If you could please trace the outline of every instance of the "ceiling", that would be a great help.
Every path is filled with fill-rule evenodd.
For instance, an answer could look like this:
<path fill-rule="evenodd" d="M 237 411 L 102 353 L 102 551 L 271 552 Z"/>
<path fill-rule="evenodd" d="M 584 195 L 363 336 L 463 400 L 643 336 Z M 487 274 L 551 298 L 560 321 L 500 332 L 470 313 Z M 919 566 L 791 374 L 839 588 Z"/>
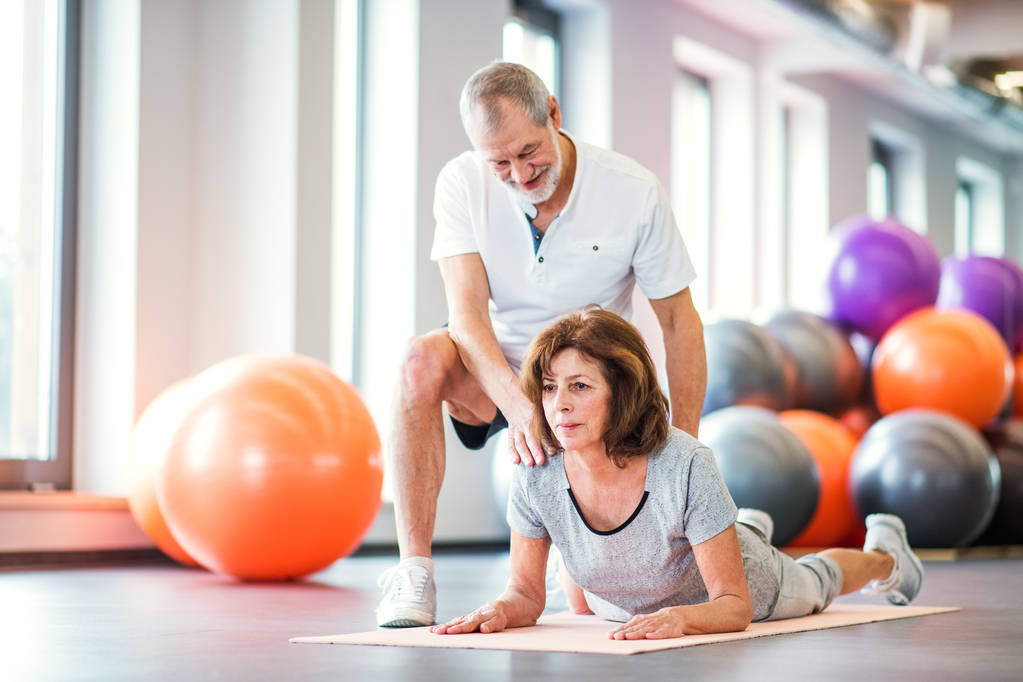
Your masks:
<path fill-rule="evenodd" d="M 995 75 L 1009 71 L 1023 70 L 1023 5 L 1020 0 L 777 0 L 792 5 L 801 5 L 814 12 L 833 17 L 851 33 L 873 44 L 875 48 L 905 63 L 912 71 L 946 68 L 965 86 L 976 88 L 992 96 L 1005 98 L 1010 103 L 1023 107 L 1023 89 L 1016 87 L 1001 89 L 995 84 Z"/>

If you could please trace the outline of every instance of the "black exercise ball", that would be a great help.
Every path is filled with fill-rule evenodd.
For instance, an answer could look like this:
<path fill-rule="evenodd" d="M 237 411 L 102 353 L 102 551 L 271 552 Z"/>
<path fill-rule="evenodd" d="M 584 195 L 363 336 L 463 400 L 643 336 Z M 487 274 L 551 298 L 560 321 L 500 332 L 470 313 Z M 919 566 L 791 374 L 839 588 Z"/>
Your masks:
<path fill-rule="evenodd" d="M 790 394 L 792 407 L 837 415 L 855 403 L 860 396 L 863 380 L 863 367 L 849 339 L 832 323 L 814 314 L 796 310 L 785 310 L 775 314 L 763 326 L 784 348 L 795 368 Z"/>
<path fill-rule="evenodd" d="M 905 410 L 888 416 L 875 423 L 866 433 L 854 453 L 850 471 L 850 491 L 861 518 L 876 512 L 896 514 L 905 521 L 910 543 L 920 547 L 956 547 L 968 545 L 985 529 L 997 504 L 1000 474 L 997 460 L 979 433 L 966 423 L 946 413 L 929 410 Z"/>
<path fill-rule="evenodd" d="M 807 446 L 791 431 L 781 423 L 776 413 L 762 407 L 735 406 L 716 411 L 704 417 L 700 425 L 700 440 L 712 450 L 723 478 L 737 506 L 760 509 L 770 514 L 775 522 L 773 543 L 782 547 L 795 538 L 811 520 L 817 505 L 819 490 L 817 467 Z"/>
<path fill-rule="evenodd" d="M 707 366 L 707 385 L 703 409 L 703 415 L 732 405 L 750 405 L 779 410 L 789 408 L 789 394 L 786 370 L 787 357 L 782 347 L 765 329 L 748 321 L 736 319 L 725 319 L 704 325 Z"/>
<path fill-rule="evenodd" d="M 993 448 L 1001 470 L 1001 486 L 999 500 L 990 523 L 976 544 L 1023 544 L 1023 420 L 1015 419 L 986 434 L 988 441 Z"/>

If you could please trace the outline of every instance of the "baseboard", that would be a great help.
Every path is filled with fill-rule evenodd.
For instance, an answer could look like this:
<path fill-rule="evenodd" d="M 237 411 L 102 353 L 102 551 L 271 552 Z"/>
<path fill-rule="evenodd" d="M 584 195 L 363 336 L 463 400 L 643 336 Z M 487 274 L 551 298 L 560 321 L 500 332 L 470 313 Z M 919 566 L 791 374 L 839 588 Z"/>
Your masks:
<path fill-rule="evenodd" d="M 182 566 L 155 548 L 85 551 L 21 552 L 10 552 L 0 553 L 0 572 L 39 569 L 60 569 L 94 567 L 155 565 Z"/>

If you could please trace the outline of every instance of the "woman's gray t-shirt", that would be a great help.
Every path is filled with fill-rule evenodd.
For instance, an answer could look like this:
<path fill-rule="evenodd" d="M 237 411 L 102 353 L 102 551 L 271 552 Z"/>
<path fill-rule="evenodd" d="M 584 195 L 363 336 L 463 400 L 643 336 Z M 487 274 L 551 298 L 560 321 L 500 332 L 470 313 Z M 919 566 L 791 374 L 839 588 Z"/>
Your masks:
<path fill-rule="evenodd" d="M 562 554 L 570 576 L 585 591 L 589 605 L 597 615 L 609 620 L 624 621 L 638 613 L 651 613 L 663 607 L 707 602 L 706 588 L 695 561 L 692 546 L 709 540 L 735 523 L 737 510 L 709 448 L 673 426 L 663 447 L 648 456 L 645 493 L 637 509 L 621 527 L 610 531 L 595 531 L 587 525 L 574 502 L 565 470 L 563 456 L 552 457 L 546 466 L 517 467 L 510 489 L 507 518 L 511 529 L 525 537 L 538 539 L 549 537 Z M 750 529 L 739 523 L 737 529 L 746 575 L 754 605 L 754 621 L 769 618 L 778 597 L 779 582 L 772 548 Z"/>

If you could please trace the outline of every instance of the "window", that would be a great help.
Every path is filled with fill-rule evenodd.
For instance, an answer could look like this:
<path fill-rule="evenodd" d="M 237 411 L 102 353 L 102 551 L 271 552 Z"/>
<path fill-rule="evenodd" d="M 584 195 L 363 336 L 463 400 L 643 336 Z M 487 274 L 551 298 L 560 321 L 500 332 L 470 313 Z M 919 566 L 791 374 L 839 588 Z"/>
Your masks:
<path fill-rule="evenodd" d="M 0 149 L 5 151 L 0 157 L 0 487 L 70 487 L 71 377 L 75 226 L 78 32 L 78 3 L 73 0 L 13 0 L 0 4 Z"/>
<path fill-rule="evenodd" d="M 1005 250 L 1005 227 L 1003 178 L 1001 173 L 993 167 L 970 158 L 963 157 L 956 160 L 956 172 L 958 180 L 955 202 L 955 249 L 958 256 L 973 253 L 995 257 L 1002 256 Z"/>
<path fill-rule="evenodd" d="M 671 141 L 671 197 L 680 229 L 696 271 L 705 277 L 704 282 L 708 282 L 711 263 L 711 200 L 712 125 L 710 82 L 701 75 L 679 69 L 673 93 Z M 710 291 L 708 285 L 693 288 L 694 303 L 699 310 L 706 311 L 710 306 Z"/>
<path fill-rule="evenodd" d="M 810 91 L 787 82 L 782 89 L 783 107 L 782 143 L 779 151 L 783 168 L 781 193 L 783 222 L 783 266 L 780 276 L 783 281 L 783 303 L 790 307 L 814 311 L 826 309 L 827 305 L 820 282 L 825 280 L 824 265 L 819 255 L 825 247 L 829 231 L 828 200 L 829 173 L 828 164 L 828 119 L 827 100 Z M 767 270 L 766 265 L 762 261 L 761 270 Z"/>
<path fill-rule="evenodd" d="M 558 14 L 539 3 L 520 0 L 515 3 L 514 15 L 503 26 L 503 61 L 523 64 L 535 72 L 543 81 L 552 94 L 559 97 L 560 89 L 560 60 L 559 39 L 560 19 Z"/>
<path fill-rule="evenodd" d="M 956 254 L 965 256 L 970 252 L 975 228 L 974 218 L 975 214 L 974 205 L 974 191 L 971 184 L 964 181 L 959 181 L 955 197 L 955 250 Z"/>
<path fill-rule="evenodd" d="M 746 316 L 752 311 L 756 300 L 757 281 L 754 138 L 756 117 L 754 75 L 748 64 L 731 55 L 684 36 L 673 38 L 673 52 L 679 72 L 674 84 L 673 136 L 671 165 L 673 197 L 683 237 L 694 258 L 699 280 L 694 282 L 693 297 L 703 308 L 700 312 L 726 316 Z"/>
<path fill-rule="evenodd" d="M 872 121 L 870 127 L 871 161 L 868 172 L 868 188 L 867 205 L 869 216 L 879 220 L 892 215 L 907 226 L 922 234 L 927 232 L 926 150 L 921 140 L 912 134 L 884 122 Z"/>
<path fill-rule="evenodd" d="M 871 142 L 872 157 L 868 172 L 868 214 L 876 220 L 881 220 L 894 213 L 893 162 L 891 149 L 874 138 Z"/>
<path fill-rule="evenodd" d="M 361 0 L 340 0 L 335 6 L 334 44 L 333 147 L 334 176 L 333 193 L 332 230 L 333 266 L 331 270 L 332 302 L 330 365 L 338 375 L 360 385 L 358 329 L 361 310 L 362 292 L 359 287 L 361 272 L 361 240 L 357 225 L 361 223 L 362 201 L 362 127 L 361 108 L 363 83 L 360 77 L 362 44 L 361 27 L 364 12 Z"/>

